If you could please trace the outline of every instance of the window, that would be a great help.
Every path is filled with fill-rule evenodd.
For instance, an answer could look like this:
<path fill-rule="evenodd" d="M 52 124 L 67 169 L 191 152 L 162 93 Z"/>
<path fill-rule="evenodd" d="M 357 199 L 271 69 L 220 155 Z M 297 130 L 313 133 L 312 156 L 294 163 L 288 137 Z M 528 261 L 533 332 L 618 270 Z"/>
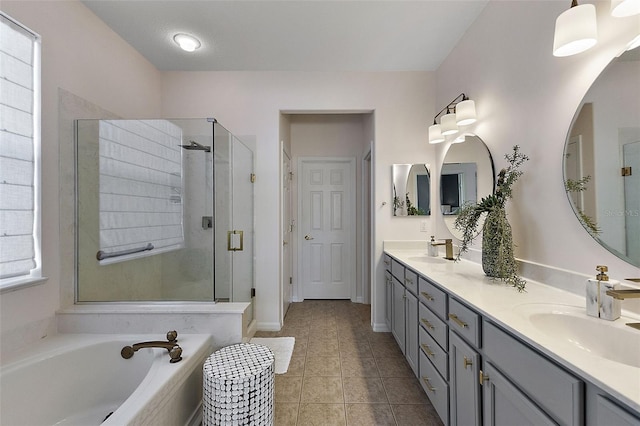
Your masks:
<path fill-rule="evenodd" d="M 40 191 L 39 183 L 40 149 L 40 49 L 39 36 L 0 12 L 0 288 L 4 289 L 30 282 L 36 282 L 41 276 L 39 233 L 40 227 L 39 207 Z"/>

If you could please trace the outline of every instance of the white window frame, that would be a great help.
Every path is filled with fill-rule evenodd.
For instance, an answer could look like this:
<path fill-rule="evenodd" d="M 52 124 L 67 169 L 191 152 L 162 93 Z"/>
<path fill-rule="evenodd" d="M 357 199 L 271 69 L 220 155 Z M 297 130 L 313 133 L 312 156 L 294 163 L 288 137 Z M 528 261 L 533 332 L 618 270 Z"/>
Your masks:
<path fill-rule="evenodd" d="M 6 19 L 33 35 L 34 39 L 33 44 L 33 91 L 34 95 L 33 114 L 34 176 L 34 226 L 33 230 L 34 246 L 34 259 L 36 266 L 31 270 L 29 275 L 0 279 L 0 294 L 35 285 L 45 282 L 48 279 L 42 275 L 41 224 L 42 207 L 41 200 L 42 185 L 41 174 L 41 165 L 42 161 L 41 154 L 41 38 L 38 34 L 0 10 L 0 14 Z"/>

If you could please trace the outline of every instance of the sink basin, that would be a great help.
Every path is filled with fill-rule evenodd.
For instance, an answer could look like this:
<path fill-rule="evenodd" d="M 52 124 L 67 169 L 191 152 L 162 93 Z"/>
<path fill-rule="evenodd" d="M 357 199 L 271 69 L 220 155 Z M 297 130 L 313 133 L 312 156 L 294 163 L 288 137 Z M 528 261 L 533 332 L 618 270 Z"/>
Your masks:
<path fill-rule="evenodd" d="M 584 352 L 616 362 L 640 368 L 640 332 L 624 324 L 634 320 L 622 318 L 612 322 L 591 317 L 586 315 L 585 308 L 576 306 L 539 303 L 541 304 L 527 304 L 513 307 L 519 314 L 525 316 L 531 323 L 533 327 L 547 336 Z"/>
<path fill-rule="evenodd" d="M 447 260 L 443 258 L 439 257 L 433 257 L 425 255 L 423 256 L 417 256 L 409 257 L 408 260 L 426 263 L 436 264 L 439 263 L 443 263 L 447 262 Z"/>

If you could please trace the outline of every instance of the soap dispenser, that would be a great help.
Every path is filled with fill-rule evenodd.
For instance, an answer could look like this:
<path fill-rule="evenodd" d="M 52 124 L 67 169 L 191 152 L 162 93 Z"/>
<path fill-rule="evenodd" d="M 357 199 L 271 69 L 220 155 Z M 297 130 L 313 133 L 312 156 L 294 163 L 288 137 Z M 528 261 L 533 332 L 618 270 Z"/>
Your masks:
<path fill-rule="evenodd" d="M 428 243 L 428 255 L 432 257 L 437 257 L 438 255 L 438 246 L 435 245 L 436 241 L 434 236 L 430 236 L 432 237 Z"/>
<path fill-rule="evenodd" d="M 621 316 L 621 302 L 606 294 L 607 290 L 619 289 L 619 282 L 610 279 L 606 273 L 608 271 L 608 267 L 604 265 L 599 265 L 595 268 L 598 272 L 595 279 L 591 279 L 587 280 L 586 291 L 586 311 L 588 315 L 611 321 L 615 320 Z"/>

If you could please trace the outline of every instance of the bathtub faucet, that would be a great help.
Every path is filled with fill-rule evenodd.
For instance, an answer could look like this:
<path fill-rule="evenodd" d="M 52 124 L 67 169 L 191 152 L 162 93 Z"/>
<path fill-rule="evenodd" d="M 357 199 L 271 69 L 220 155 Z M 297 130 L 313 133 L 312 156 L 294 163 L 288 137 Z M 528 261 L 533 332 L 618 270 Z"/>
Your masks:
<path fill-rule="evenodd" d="M 167 333 L 167 341 L 150 341 L 137 343 L 130 346 L 123 347 L 121 351 L 121 356 L 126 359 L 128 359 L 132 357 L 137 350 L 144 348 L 163 348 L 168 350 L 170 358 L 170 363 L 175 363 L 182 360 L 181 353 L 182 355 L 182 349 L 177 343 L 177 334 L 174 330 Z"/>

